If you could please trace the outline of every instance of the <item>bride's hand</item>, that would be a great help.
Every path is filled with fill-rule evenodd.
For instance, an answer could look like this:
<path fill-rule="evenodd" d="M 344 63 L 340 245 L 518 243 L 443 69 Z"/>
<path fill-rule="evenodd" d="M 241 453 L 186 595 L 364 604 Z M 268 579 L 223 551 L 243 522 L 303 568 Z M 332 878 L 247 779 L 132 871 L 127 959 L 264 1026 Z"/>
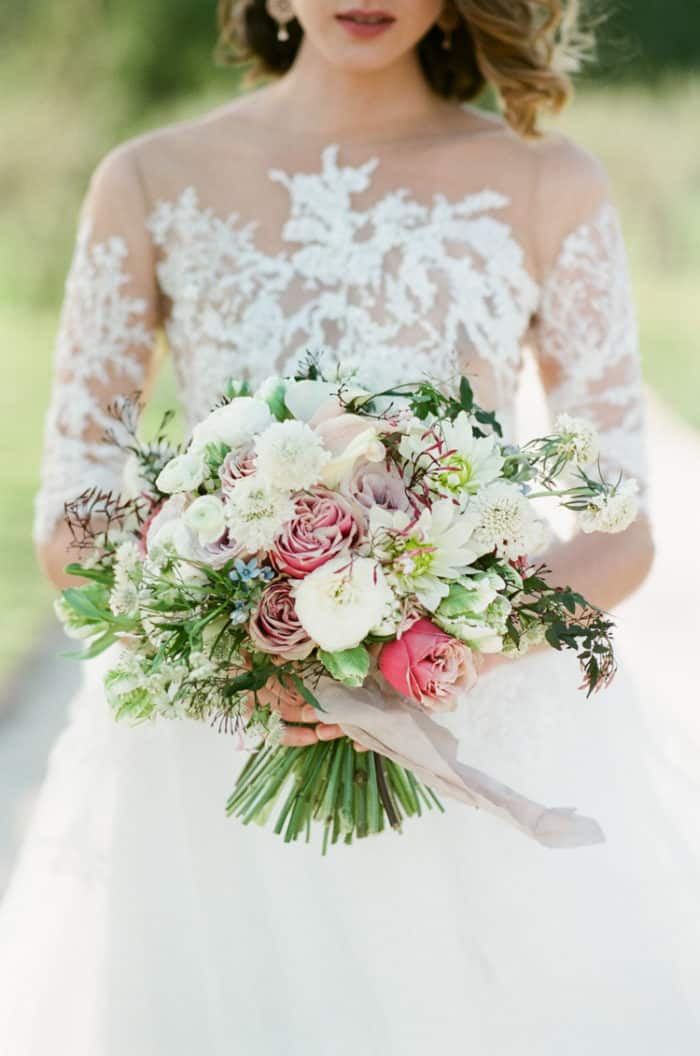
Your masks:
<path fill-rule="evenodd" d="M 317 713 L 313 707 L 305 702 L 295 688 L 282 685 L 278 679 L 272 679 L 257 693 L 259 702 L 278 711 L 285 723 L 304 724 L 287 726 L 282 735 L 281 744 L 285 746 L 301 747 L 312 745 L 320 741 L 329 741 L 345 735 L 340 725 L 323 723 L 318 721 Z M 368 750 L 358 742 L 353 742 L 356 751 L 363 752 Z"/>

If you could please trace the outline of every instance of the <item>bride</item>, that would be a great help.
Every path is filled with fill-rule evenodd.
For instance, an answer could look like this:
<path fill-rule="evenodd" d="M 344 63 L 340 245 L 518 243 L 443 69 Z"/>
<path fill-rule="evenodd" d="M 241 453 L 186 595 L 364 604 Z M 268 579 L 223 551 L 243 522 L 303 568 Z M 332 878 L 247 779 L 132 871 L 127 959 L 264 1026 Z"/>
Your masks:
<path fill-rule="evenodd" d="M 658 791 L 649 736 L 627 672 L 606 691 L 586 700 L 569 657 L 537 649 L 525 657 L 483 665 L 479 684 L 444 721 L 460 740 L 460 758 L 547 804 L 575 806 L 601 824 L 606 842 L 575 849 L 549 850 L 491 816 L 454 802 L 412 825 L 321 857 L 314 846 L 284 845 L 268 831 L 225 818 L 223 804 L 243 761 L 230 738 L 203 724 L 158 722 L 131 728 L 113 722 L 100 686 L 109 655 L 87 663 L 68 726 L 52 749 L 46 781 L 0 914 L 0 1053 L 4 1056 L 217 1056 L 234 1051 L 249 1056 L 400 1056 L 459 1051 L 487 1056 L 696 1055 L 700 1050 L 700 839 L 687 843 L 698 807 Z M 642 397 L 635 321 L 620 223 L 605 171 L 595 158 L 561 134 L 538 134 L 539 112 L 563 106 L 577 52 L 573 7 L 554 0 L 281 0 L 220 1 L 223 44 L 235 44 L 272 82 L 199 118 L 157 129 L 114 148 L 97 167 L 83 203 L 59 329 L 34 534 L 42 566 L 56 587 L 65 586 L 69 543 L 62 504 L 91 485 L 118 489 L 123 466 L 103 436 L 115 396 L 149 388 L 156 330 L 165 328 L 189 425 L 207 413 L 229 376 L 288 373 L 309 350 L 332 352 L 370 384 L 468 372 L 481 405 L 496 408 L 511 434 L 524 348 L 536 356 L 550 411 L 587 415 L 602 431 L 607 466 L 645 479 Z M 604 608 L 614 607 L 645 579 L 653 556 L 645 501 L 635 525 L 619 536 L 579 536 L 553 544 L 546 558 L 557 582 L 572 584 Z M 335 737 L 340 729 L 312 721 L 287 732 L 288 743 Z M 500 96 L 504 117 L 487 116 L 470 103 L 488 82 Z M 287 717 L 314 720 L 292 696 L 282 703 Z"/>

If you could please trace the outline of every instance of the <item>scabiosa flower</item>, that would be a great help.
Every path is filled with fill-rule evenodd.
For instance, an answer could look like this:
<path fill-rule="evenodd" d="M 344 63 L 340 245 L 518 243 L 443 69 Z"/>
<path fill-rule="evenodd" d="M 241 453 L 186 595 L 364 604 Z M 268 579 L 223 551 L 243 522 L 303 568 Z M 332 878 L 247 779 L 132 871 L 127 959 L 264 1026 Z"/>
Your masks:
<path fill-rule="evenodd" d="M 320 438 L 308 425 L 300 421 L 290 420 L 273 424 L 256 439 L 255 446 L 257 461 L 257 473 L 272 487 L 289 490 L 303 490 L 318 482 L 323 466 L 330 460 L 330 453 L 325 450 Z"/>
<path fill-rule="evenodd" d="M 498 556 L 508 559 L 515 559 L 525 554 L 535 554 L 543 549 L 547 536 L 543 522 L 537 517 L 530 502 L 517 486 L 503 481 L 497 481 L 482 489 L 472 505 L 478 517 L 478 524 L 472 539 L 480 548 L 482 554 L 495 549 Z"/>
<path fill-rule="evenodd" d="M 233 536 L 247 552 L 252 553 L 270 548 L 278 531 L 294 514 L 294 504 L 289 494 L 269 486 L 256 476 L 242 479 L 229 496 L 225 506 L 227 522 Z"/>
<path fill-rule="evenodd" d="M 142 561 L 140 551 L 136 542 L 130 540 L 121 543 L 117 549 L 115 557 L 114 572 L 115 576 L 114 583 L 110 596 L 110 608 L 115 615 L 123 615 L 132 616 L 138 614 L 139 592 L 138 586 L 142 577 Z"/>
<path fill-rule="evenodd" d="M 556 418 L 554 429 L 556 433 L 562 436 L 562 451 L 567 455 L 569 460 L 574 462 L 578 465 L 585 465 L 595 462 L 599 453 L 599 440 L 597 430 L 588 420 L 563 413 Z"/>
<path fill-rule="evenodd" d="M 597 531 L 613 534 L 625 530 L 635 519 L 639 506 L 637 495 L 638 491 L 638 482 L 632 478 L 624 480 L 610 493 L 594 496 L 590 499 L 588 507 L 580 512 L 578 519 L 581 529 L 586 533 Z"/>

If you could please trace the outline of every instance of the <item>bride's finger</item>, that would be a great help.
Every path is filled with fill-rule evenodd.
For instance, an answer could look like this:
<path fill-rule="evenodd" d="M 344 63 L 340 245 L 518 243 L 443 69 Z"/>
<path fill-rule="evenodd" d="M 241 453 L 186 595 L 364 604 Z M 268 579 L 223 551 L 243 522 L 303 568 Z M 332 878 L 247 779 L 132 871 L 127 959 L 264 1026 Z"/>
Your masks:
<path fill-rule="evenodd" d="M 316 730 L 318 739 L 322 741 L 329 741 L 340 737 L 344 735 L 344 732 L 341 726 L 337 724 L 330 724 L 318 723 Z"/>
<path fill-rule="evenodd" d="M 280 743 L 284 746 L 293 747 L 303 747 L 313 745 L 318 741 L 314 726 L 302 727 L 290 727 L 285 729 L 282 735 Z"/>

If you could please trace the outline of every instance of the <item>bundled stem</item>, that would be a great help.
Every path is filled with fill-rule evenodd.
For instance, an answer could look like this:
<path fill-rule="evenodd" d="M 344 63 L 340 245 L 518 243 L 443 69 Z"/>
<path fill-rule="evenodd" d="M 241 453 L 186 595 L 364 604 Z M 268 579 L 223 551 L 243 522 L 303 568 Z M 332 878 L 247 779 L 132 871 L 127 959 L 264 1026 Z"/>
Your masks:
<path fill-rule="evenodd" d="M 273 830 L 287 842 L 295 841 L 303 835 L 308 842 L 316 822 L 323 827 L 321 854 L 326 855 L 329 843 L 334 845 L 342 838 L 345 843 L 381 832 L 387 824 L 396 832 L 401 832 L 402 818 L 422 815 L 422 807 L 444 809 L 435 794 L 419 782 L 413 774 L 375 752 L 358 753 L 349 738 L 345 737 L 329 742 L 321 742 L 309 747 L 299 748 L 263 746 L 249 758 L 242 770 L 226 806 L 226 812 L 241 819 L 243 823 L 266 824 L 277 805 L 281 804 Z"/>

